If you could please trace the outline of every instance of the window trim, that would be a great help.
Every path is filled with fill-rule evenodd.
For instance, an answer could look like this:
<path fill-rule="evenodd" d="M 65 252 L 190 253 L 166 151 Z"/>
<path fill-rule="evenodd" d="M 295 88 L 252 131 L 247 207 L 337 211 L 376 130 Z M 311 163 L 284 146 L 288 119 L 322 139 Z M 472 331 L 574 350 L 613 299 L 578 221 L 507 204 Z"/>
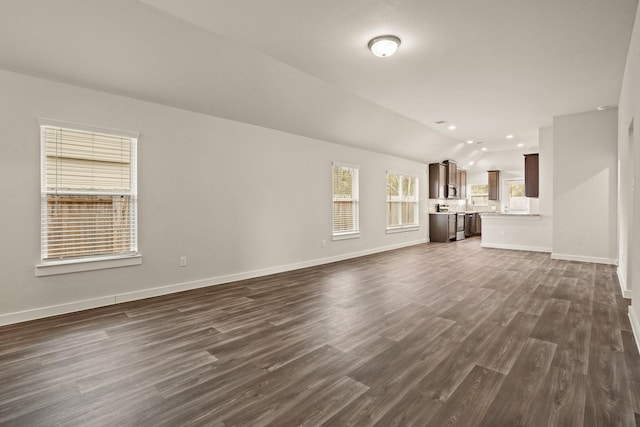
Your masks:
<path fill-rule="evenodd" d="M 332 239 L 333 241 L 359 238 L 361 236 L 360 225 L 360 166 L 343 162 L 333 161 L 331 167 L 331 196 L 332 200 L 331 204 L 332 214 L 331 221 Z M 334 205 L 336 201 L 333 186 L 333 170 L 335 166 L 353 169 L 357 171 L 356 183 L 355 188 L 352 188 L 352 196 L 351 200 L 356 202 L 356 210 L 354 220 L 356 226 L 356 230 L 342 231 L 334 231 Z"/>
<path fill-rule="evenodd" d="M 127 253 L 88 256 L 58 260 L 44 260 L 41 247 L 39 263 L 35 267 L 35 273 L 37 277 L 69 273 L 138 265 L 142 265 L 142 256 L 139 251 L 137 200 L 138 196 L 137 185 L 137 147 L 139 140 L 139 132 L 110 128 L 42 117 L 38 117 L 37 121 L 41 160 L 40 171 L 41 178 L 40 197 L 46 193 L 44 186 L 46 178 L 46 151 L 43 146 L 43 127 L 57 127 L 87 132 L 102 133 L 110 135 L 116 135 L 132 139 L 134 143 L 135 176 L 131 176 L 132 184 L 132 195 L 136 198 L 135 217 L 132 233 L 135 240 L 135 251 Z M 42 227 L 42 206 L 41 209 L 40 240 L 43 231 Z"/>
<path fill-rule="evenodd" d="M 386 222 L 385 227 L 386 234 L 398 233 L 408 231 L 415 231 L 420 229 L 420 176 L 416 174 L 407 173 L 391 170 L 387 170 L 385 174 L 385 212 L 388 212 L 388 204 L 389 202 L 386 187 L 389 175 L 396 175 L 400 177 L 407 177 L 414 178 L 416 183 L 416 193 L 415 197 L 416 211 L 416 219 L 417 223 L 399 225 L 397 226 L 389 226 L 389 220 L 388 215 L 385 219 Z M 399 196 L 399 202 L 402 203 L 402 195 Z"/>

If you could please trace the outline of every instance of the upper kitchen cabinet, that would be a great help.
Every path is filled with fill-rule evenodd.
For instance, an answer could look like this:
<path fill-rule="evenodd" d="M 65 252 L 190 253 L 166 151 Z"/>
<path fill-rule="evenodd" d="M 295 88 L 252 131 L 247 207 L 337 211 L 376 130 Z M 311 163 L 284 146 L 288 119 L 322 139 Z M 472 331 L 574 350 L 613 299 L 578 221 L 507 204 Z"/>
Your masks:
<path fill-rule="evenodd" d="M 441 163 L 433 163 L 429 164 L 429 198 L 434 199 L 453 199 L 466 198 L 466 171 L 457 168 L 457 162 L 450 160 L 446 160 Z"/>
<path fill-rule="evenodd" d="M 462 169 L 458 169 L 458 195 L 460 199 L 466 199 L 467 195 L 467 171 Z"/>
<path fill-rule="evenodd" d="M 498 170 L 491 170 L 487 171 L 488 175 L 488 200 L 492 200 L 494 201 L 499 200 L 499 193 L 500 171 Z"/>
<path fill-rule="evenodd" d="M 446 198 L 451 199 L 455 199 L 459 198 L 458 191 L 458 182 L 457 163 L 452 160 L 446 160 L 443 162 L 446 166 L 447 171 L 446 176 L 447 180 L 446 185 Z"/>
<path fill-rule="evenodd" d="M 446 190 L 447 170 L 446 165 L 439 163 L 433 163 L 429 165 L 429 198 L 434 199 L 441 199 L 446 198 Z"/>
<path fill-rule="evenodd" d="M 538 152 L 534 154 L 525 154 L 525 196 L 532 198 L 538 198 L 539 192 L 539 157 Z"/>

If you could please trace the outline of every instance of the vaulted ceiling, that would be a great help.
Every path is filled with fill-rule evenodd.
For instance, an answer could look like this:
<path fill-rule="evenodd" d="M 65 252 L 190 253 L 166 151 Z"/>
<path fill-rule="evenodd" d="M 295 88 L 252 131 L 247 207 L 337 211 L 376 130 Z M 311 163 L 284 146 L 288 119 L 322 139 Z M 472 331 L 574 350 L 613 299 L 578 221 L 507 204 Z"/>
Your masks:
<path fill-rule="evenodd" d="M 491 151 L 514 149 L 519 142 L 527 152 L 536 147 L 539 127 L 550 126 L 554 116 L 593 110 L 600 105 L 617 105 L 637 0 L 440 0 L 325 0 L 321 1 L 257 0 L 1 0 L 0 5 L 0 68 L 6 69 L 348 145 L 360 147 L 425 162 L 453 158 L 465 164 L 482 156 L 481 146 Z M 366 44 L 374 36 L 391 33 L 403 39 L 396 56 L 382 59 L 372 56 Z M 482 144 L 465 144 L 468 139 Z"/>

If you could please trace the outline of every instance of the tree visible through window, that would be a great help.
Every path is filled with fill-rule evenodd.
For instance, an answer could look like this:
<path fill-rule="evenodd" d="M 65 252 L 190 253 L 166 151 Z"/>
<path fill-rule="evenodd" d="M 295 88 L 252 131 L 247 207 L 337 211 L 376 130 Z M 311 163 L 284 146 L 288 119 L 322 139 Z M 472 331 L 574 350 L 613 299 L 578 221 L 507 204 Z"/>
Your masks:
<path fill-rule="evenodd" d="M 134 255 L 137 251 L 136 137 L 117 135 L 46 125 L 41 125 L 42 151 L 42 243 L 42 261 L 87 258 L 109 255 Z"/>
<path fill-rule="evenodd" d="M 359 187 L 358 183 L 359 171 L 358 167 L 335 163 L 334 162 L 332 175 L 333 197 L 333 236 L 337 235 L 354 234 L 359 232 Z"/>
<path fill-rule="evenodd" d="M 488 184 L 473 184 L 470 186 L 471 194 L 471 202 L 473 206 L 488 206 Z"/>
<path fill-rule="evenodd" d="M 529 207 L 528 200 L 525 196 L 525 187 L 523 181 L 513 181 L 507 183 L 507 205 L 506 207 L 508 211 L 528 211 Z"/>
<path fill-rule="evenodd" d="M 387 229 L 401 228 L 406 227 L 414 227 L 419 225 L 418 204 L 419 206 L 418 187 L 418 177 L 388 172 L 387 175 Z"/>

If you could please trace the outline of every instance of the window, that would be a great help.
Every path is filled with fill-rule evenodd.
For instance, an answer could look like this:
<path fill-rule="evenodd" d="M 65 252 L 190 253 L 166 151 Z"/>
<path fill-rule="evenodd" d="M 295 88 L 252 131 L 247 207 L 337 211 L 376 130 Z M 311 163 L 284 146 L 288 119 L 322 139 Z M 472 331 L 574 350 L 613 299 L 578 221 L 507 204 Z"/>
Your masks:
<path fill-rule="evenodd" d="M 359 232 L 359 167 L 344 164 L 334 163 L 332 175 L 333 195 L 333 236 L 338 238 L 343 237 L 356 237 Z"/>
<path fill-rule="evenodd" d="M 525 196 L 525 188 L 524 181 L 520 180 L 514 180 L 506 182 L 506 191 L 507 197 L 506 201 L 505 210 L 511 212 L 529 212 L 529 200 Z"/>
<path fill-rule="evenodd" d="M 418 188 L 418 177 L 391 172 L 387 172 L 387 230 L 414 228 L 419 226 L 419 222 L 418 207 L 419 203 Z"/>
<path fill-rule="evenodd" d="M 470 186 L 471 192 L 471 202 L 473 206 L 488 206 L 488 184 L 473 184 Z"/>
<path fill-rule="evenodd" d="M 42 167 L 41 180 L 41 259 L 45 263 L 96 261 L 101 258 L 130 257 L 137 254 L 137 212 L 136 155 L 137 133 L 98 131 L 75 125 L 61 126 L 59 122 L 41 120 Z"/>

